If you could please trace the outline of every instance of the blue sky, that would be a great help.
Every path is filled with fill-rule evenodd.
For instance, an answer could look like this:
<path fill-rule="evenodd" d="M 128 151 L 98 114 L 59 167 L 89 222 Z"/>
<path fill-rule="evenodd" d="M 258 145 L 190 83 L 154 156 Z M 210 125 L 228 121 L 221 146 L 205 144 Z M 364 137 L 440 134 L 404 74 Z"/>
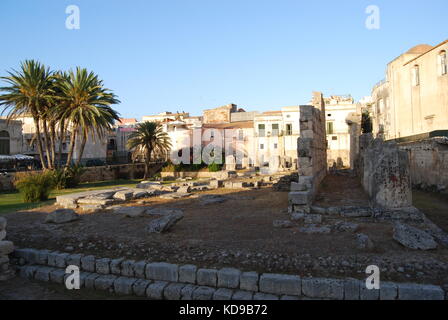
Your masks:
<path fill-rule="evenodd" d="M 186 111 L 199 116 L 202 110 L 232 103 L 249 110 L 273 110 L 283 106 L 307 104 L 314 89 L 327 94 L 351 94 L 357 99 L 369 94 L 373 85 L 383 78 L 386 64 L 401 53 L 420 43 L 436 44 L 448 38 L 448 1 L 444 0 L 316 0 L 312 1 L 292 0 L 177 0 L 67 0 L 0 0 L 0 7 L 0 76 L 12 68 L 17 68 L 23 59 L 37 59 L 55 69 L 67 69 L 81 66 L 95 71 L 118 96 L 122 102 L 116 109 L 125 117 L 135 117 L 167 111 Z M 65 28 L 66 6 L 78 5 L 81 11 L 81 30 L 69 30 Z M 380 7 L 381 27 L 378 31 L 365 29 L 366 9 L 370 4 Z"/>

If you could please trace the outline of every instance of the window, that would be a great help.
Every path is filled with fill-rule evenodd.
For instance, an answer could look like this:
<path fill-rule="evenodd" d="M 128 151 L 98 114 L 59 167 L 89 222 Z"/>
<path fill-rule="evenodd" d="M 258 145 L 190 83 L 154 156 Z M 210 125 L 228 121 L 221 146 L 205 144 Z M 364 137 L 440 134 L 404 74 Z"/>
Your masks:
<path fill-rule="evenodd" d="M 6 131 L 0 131 L 0 155 L 9 155 L 10 153 L 10 136 L 8 132 Z"/>
<path fill-rule="evenodd" d="M 412 68 L 412 85 L 415 86 L 419 86 L 420 84 L 420 80 L 419 67 L 420 66 L 416 65 Z"/>
<path fill-rule="evenodd" d="M 278 148 L 278 144 L 276 143 L 274 143 L 274 149 L 277 149 Z"/>
<path fill-rule="evenodd" d="M 272 136 L 278 136 L 279 134 L 279 125 L 277 124 L 272 124 Z"/>
<path fill-rule="evenodd" d="M 338 137 L 337 136 L 333 136 L 332 139 L 334 141 L 338 140 Z"/>
<path fill-rule="evenodd" d="M 264 144 L 260 144 L 260 150 L 264 150 Z"/>
<path fill-rule="evenodd" d="M 210 137 L 212 139 L 214 139 L 214 132 L 215 131 L 211 130 Z"/>
<path fill-rule="evenodd" d="M 334 132 L 334 123 L 332 122 L 327 122 L 327 134 L 333 134 Z"/>
<path fill-rule="evenodd" d="M 446 75 L 448 72 L 448 68 L 446 55 L 446 51 L 441 51 L 438 56 L 438 65 L 439 75 Z"/>
<path fill-rule="evenodd" d="M 238 140 L 243 141 L 244 139 L 244 131 L 243 130 L 239 130 L 239 133 Z"/>
<path fill-rule="evenodd" d="M 287 136 L 291 136 L 292 134 L 292 124 L 286 124 L 286 134 Z"/>
<path fill-rule="evenodd" d="M 264 124 L 260 124 L 259 123 L 258 128 L 259 137 L 265 137 L 265 126 Z"/>

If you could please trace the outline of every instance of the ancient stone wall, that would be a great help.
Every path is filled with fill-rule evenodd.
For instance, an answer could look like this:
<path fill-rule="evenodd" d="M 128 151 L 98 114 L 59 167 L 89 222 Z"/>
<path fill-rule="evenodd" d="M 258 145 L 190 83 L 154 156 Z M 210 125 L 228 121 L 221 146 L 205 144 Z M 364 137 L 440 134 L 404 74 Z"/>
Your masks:
<path fill-rule="evenodd" d="M 327 174 L 327 147 L 325 119 L 325 107 L 321 93 L 313 93 L 313 106 L 300 106 L 300 137 L 298 140 L 298 155 L 299 179 L 298 183 L 292 183 L 289 198 L 290 211 L 304 211 L 309 212 L 309 207 L 312 202 L 320 184 Z"/>
<path fill-rule="evenodd" d="M 448 187 L 448 138 L 444 137 L 438 137 L 440 138 L 435 138 L 400 144 L 400 148 L 408 153 L 410 161 L 410 168 L 412 183 L 414 187 L 436 191 L 446 191 Z"/>
<path fill-rule="evenodd" d="M 407 152 L 400 150 L 397 144 L 393 142 L 385 142 L 380 139 L 373 140 L 371 135 L 364 135 L 360 137 L 361 180 L 362 184 L 367 193 L 370 197 L 374 205 L 385 208 L 400 208 L 412 206 L 412 186 L 411 182 L 409 158 Z"/>
<path fill-rule="evenodd" d="M 10 268 L 9 261 L 9 256 L 14 250 L 14 244 L 10 241 L 5 241 L 6 236 L 6 232 L 7 222 L 5 218 L 0 217 L 0 281 L 6 280 L 12 277 L 14 273 Z"/>

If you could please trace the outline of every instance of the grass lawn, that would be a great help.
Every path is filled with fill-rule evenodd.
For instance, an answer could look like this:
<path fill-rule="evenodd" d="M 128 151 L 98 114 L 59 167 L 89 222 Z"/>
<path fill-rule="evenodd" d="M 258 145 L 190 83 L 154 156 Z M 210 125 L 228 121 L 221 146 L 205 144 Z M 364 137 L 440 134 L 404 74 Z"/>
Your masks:
<path fill-rule="evenodd" d="M 55 202 L 56 196 L 86 191 L 98 190 L 107 189 L 113 187 L 134 187 L 142 180 L 114 180 L 112 181 L 108 181 L 92 183 L 87 183 L 79 185 L 79 187 L 71 189 L 59 190 L 55 190 L 51 193 L 50 197 L 51 198 L 47 201 L 36 203 L 24 203 L 22 199 L 21 194 L 17 192 L 9 193 L 0 193 L 0 214 L 13 212 L 21 210 L 26 210 L 36 208 L 47 205 L 51 205 Z"/>

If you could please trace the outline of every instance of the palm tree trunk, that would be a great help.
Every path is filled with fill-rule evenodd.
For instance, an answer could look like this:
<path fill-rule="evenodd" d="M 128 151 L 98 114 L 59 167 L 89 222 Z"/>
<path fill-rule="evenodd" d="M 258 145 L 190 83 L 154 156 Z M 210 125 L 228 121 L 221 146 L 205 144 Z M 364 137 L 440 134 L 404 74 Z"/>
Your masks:
<path fill-rule="evenodd" d="M 66 164 L 66 167 L 69 167 L 71 164 L 72 159 L 75 145 L 78 128 L 77 127 L 72 129 L 72 135 L 70 141 L 70 147 L 68 156 Z"/>
<path fill-rule="evenodd" d="M 55 164 L 56 148 L 56 132 L 55 123 L 53 120 L 50 125 L 50 132 L 51 150 L 51 160 L 52 168 L 54 169 L 56 168 Z"/>
<path fill-rule="evenodd" d="M 63 144 L 65 140 L 66 136 L 65 127 L 65 122 L 63 119 L 60 124 L 59 144 L 58 159 L 57 157 L 58 166 L 61 166 L 62 153 L 63 149 Z"/>
<path fill-rule="evenodd" d="M 33 116 L 36 129 L 36 134 L 38 150 L 42 166 L 42 167 L 45 171 L 47 168 L 44 157 L 43 153 L 43 149 L 41 137 L 39 120 L 37 117 Z"/>
<path fill-rule="evenodd" d="M 76 166 L 79 166 L 81 162 L 82 157 L 85 147 L 87 140 L 87 133 L 85 132 L 83 132 L 82 140 L 80 148 L 79 157 L 77 160 Z"/>
<path fill-rule="evenodd" d="M 51 165 L 51 155 L 50 151 L 51 147 L 50 144 L 49 133 L 47 123 L 47 122 L 45 119 L 41 122 L 43 122 L 43 126 L 45 142 L 45 148 L 47 161 L 48 167 L 49 169 L 53 169 Z"/>
<path fill-rule="evenodd" d="M 149 148 L 146 149 L 145 162 L 145 169 L 144 180 L 150 179 L 149 178 L 150 163 L 151 153 L 151 149 Z"/>

